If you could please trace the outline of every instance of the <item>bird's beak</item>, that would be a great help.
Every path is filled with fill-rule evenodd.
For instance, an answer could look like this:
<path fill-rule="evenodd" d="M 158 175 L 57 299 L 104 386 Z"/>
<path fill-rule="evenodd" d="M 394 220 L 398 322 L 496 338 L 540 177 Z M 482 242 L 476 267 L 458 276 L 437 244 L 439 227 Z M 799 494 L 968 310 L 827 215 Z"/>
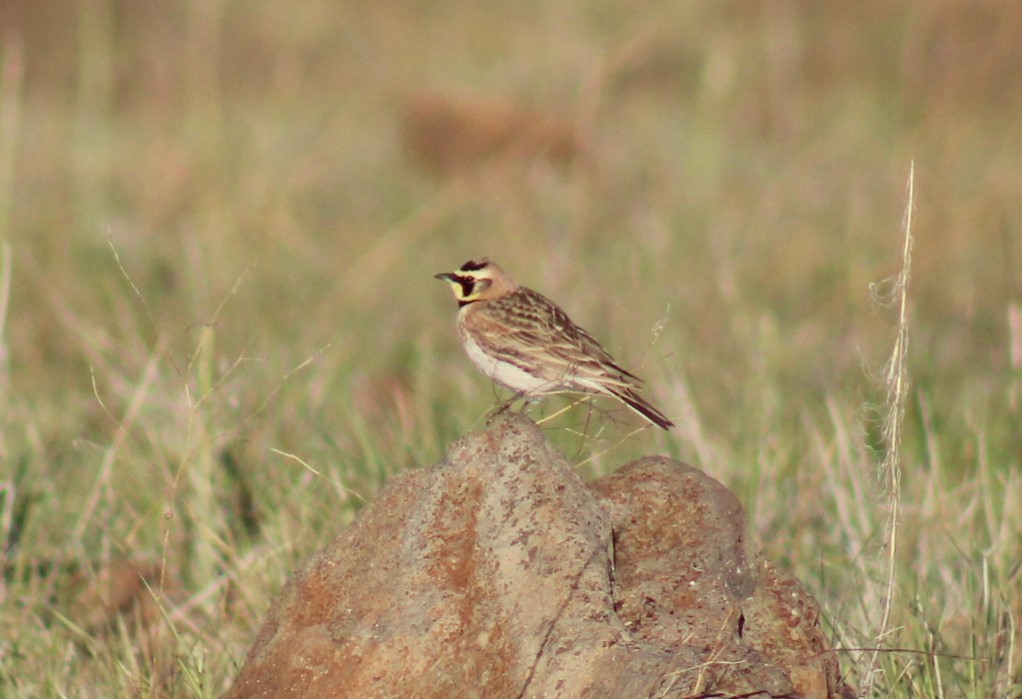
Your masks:
<path fill-rule="evenodd" d="M 440 273 L 435 275 L 435 278 L 441 280 L 449 282 L 454 282 L 454 275 L 450 273 Z"/>

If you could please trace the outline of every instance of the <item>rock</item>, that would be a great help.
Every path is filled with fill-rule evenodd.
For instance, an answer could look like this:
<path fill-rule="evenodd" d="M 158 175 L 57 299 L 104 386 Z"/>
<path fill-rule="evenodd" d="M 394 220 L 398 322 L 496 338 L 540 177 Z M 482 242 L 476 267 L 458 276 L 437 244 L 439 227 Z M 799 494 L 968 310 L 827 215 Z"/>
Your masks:
<path fill-rule="evenodd" d="M 819 629 L 816 604 L 795 581 L 766 566 L 750 568 L 742 538 L 744 515 L 734 496 L 718 483 L 685 464 L 647 457 L 587 486 L 529 419 L 508 413 L 497 415 L 490 427 L 456 442 L 441 463 L 394 478 L 351 526 L 295 574 L 271 610 L 228 697 L 484 697 L 563 698 L 680 697 L 700 694 L 827 697 L 839 695 L 837 665 Z"/>
<path fill-rule="evenodd" d="M 622 467 L 615 473 L 592 483 L 591 488 L 601 496 L 612 519 L 616 559 L 613 578 L 615 609 L 635 639 L 669 648 L 687 647 L 700 649 L 703 663 L 717 665 L 717 684 L 709 688 L 697 682 L 696 690 L 731 693 L 762 691 L 774 695 L 822 698 L 843 695 L 837 664 L 819 625 L 819 606 L 797 580 L 765 563 L 749 566 L 744 540 L 745 516 L 737 498 L 720 483 L 688 465 L 661 457 L 648 457 Z M 748 688 L 740 690 L 731 682 L 740 678 Z"/>

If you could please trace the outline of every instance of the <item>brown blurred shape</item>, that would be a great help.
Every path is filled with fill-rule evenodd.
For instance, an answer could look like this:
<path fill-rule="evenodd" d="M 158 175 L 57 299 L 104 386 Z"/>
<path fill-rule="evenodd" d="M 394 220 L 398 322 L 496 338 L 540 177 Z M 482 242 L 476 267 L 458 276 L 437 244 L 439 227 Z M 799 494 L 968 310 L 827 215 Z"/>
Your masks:
<path fill-rule="evenodd" d="M 90 576 L 80 572 L 75 574 L 68 585 L 69 599 L 69 616 L 82 628 L 91 632 L 99 632 L 112 628 L 119 616 L 136 620 L 144 627 L 148 627 L 160 619 L 161 613 L 156 590 L 160 588 L 160 566 L 154 562 L 128 558 L 113 561 Z"/>
<path fill-rule="evenodd" d="M 402 127 L 402 139 L 406 154 L 420 167 L 433 174 L 447 175 L 468 171 L 497 160 L 513 160 L 543 158 L 561 165 L 568 165 L 579 153 L 580 149 L 574 126 L 570 121 L 514 105 L 509 102 L 470 97 L 457 97 L 432 93 L 419 93 L 410 99 L 404 111 Z"/>

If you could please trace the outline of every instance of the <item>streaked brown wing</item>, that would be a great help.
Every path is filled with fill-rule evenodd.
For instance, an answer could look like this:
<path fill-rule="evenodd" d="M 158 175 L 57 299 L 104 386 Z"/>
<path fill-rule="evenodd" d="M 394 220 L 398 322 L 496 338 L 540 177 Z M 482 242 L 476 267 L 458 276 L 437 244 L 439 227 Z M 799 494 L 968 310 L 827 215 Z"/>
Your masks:
<path fill-rule="evenodd" d="M 548 299 L 534 291 L 523 288 L 511 294 L 490 302 L 474 316 L 472 324 L 478 341 L 485 345 L 496 356 L 524 368 L 536 375 L 554 381 L 576 377 L 623 386 L 635 386 L 642 381 L 620 366 L 589 333 L 572 322 L 565 312 Z M 566 379 L 565 384 L 570 385 L 572 381 Z"/>

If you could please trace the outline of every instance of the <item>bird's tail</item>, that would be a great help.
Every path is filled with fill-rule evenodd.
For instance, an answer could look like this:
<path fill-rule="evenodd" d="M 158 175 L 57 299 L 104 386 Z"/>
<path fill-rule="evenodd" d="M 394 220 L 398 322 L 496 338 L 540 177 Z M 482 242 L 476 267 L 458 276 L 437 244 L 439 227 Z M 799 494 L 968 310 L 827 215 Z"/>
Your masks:
<path fill-rule="evenodd" d="M 607 390 L 634 411 L 653 424 L 664 430 L 668 430 L 675 425 L 654 406 L 639 396 L 637 392 L 630 388 L 618 386 L 606 386 Z"/>

